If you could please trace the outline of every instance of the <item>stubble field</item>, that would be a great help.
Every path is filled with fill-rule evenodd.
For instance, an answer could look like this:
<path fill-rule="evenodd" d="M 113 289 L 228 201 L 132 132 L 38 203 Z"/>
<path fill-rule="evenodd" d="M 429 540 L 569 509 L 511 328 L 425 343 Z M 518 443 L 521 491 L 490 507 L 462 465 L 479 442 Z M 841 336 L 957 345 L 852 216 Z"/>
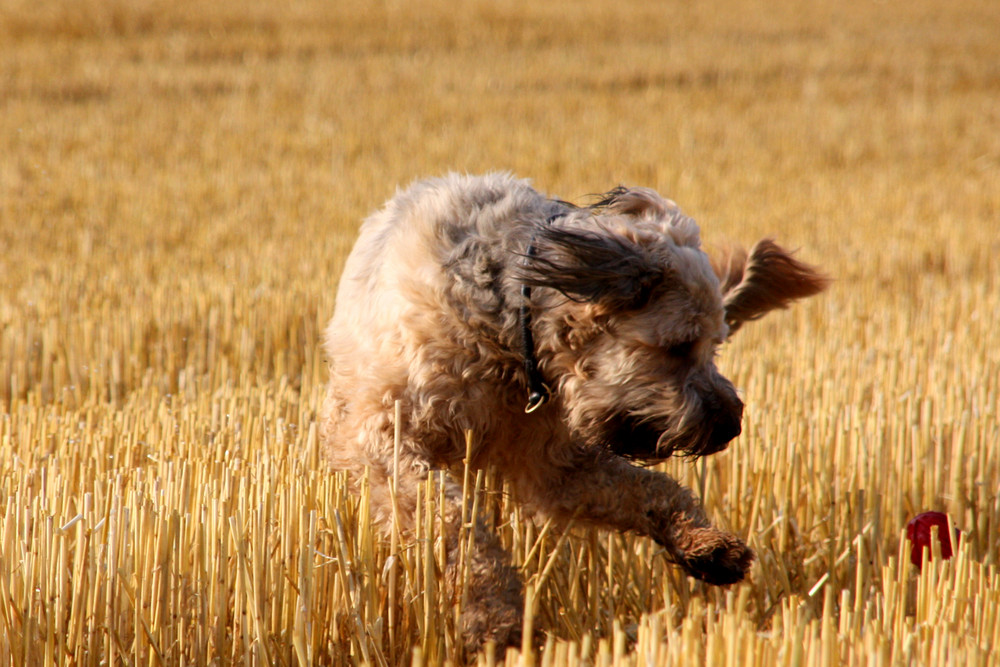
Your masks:
<path fill-rule="evenodd" d="M 580 530 L 565 533 L 519 514 L 489 475 L 468 477 L 469 496 L 497 527 L 528 584 L 527 622 L 543 644 L 507 655 L 510 665 L 1000 664 L 1000 60 L 1000 12 L 991 0 L 827 4 L 728 0 L 718 3 L 440 1 L 367 3 L 120 0 L 9 0 L 0 7 L 0 664 L 440 664 L 460 661 L 455 601 L 442 596 L 433 488 L 417 543 L 400 548 L 376 538 L 360 501 L 319 461 L 315 425 L 326 369 L 317 341 L 333 310 L 337 276 L 363 216 L 414 178 L 454 171 L 512 170 L 553 195 L 578 200 L 621 183 L 654 187 L 698 220 L 709 246 L 774 236 L 836 279 L 822 296 L 745 328 L 719 360 L 747 401 L 743 434 L 723 453 L 700 462 L 672 461 L 665 468 L 702 493 L 710 516 L 746 538 L 759 556 L 750 581 L 727 590 L 704 587 L 671 568 L 648 539 Z M 962 538 L 956 557 L 915 569 L 903 531 L 908 518 L 926 509 L 947 512 Z"/>

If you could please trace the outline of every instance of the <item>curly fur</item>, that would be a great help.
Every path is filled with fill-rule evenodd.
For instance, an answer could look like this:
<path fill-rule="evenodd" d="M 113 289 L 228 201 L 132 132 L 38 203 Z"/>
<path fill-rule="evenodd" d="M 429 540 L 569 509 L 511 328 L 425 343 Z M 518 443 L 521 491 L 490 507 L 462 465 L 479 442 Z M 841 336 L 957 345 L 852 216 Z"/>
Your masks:
<path fill-rule="evenodd" d="M 713 360 L 718 346 L 744 322 L 823 289 L 824 279 L 769 240 L 717 267 L 722 283 L 701 247 L 698 226 L 671 202 L 644 188 L 614 189 L 593 206 L 580 208 L 546 197 L 510 175 L 452 176 L 417 183 L 396 196 L 365 222 L 341 278 L 336 310 L 324 337 L 331 375 L 320 424 L 327 460 L 357 477 L 368 467 L 373 511 L 383 525 L 392 519 L 388 488 L 392 474 L 394 401 L 401 402 L 403 417 L 398 497 L 404 528 L 414 513 L 417 486 L 433 469 L 454 470 L 465 458 L 465 431 L 475 432 L 478 445 L 470 462 L 473 467 L 494 466 L 520 502 L 558 519 L 576 518 L 592 525 L 649 536 L 664 546 L 669 558 L 693 577 L 718 585 L 742 580 L 754 555 L 739 538 L 712 526 L 694 495 L 667 475 L 629 462 L 661 460 L 676 452 L 702 456 L 722 449 L 739 434 L 743 406 L 732 384 L 718 372 Z M 462 621 L 469 650 L 490 639 L 502 644 L 518 641 L 522 599 L 517 576 L 495 538 L 480 525 L 472 560 L 471 602 Z M 523 410 L 527 387 L 518 316 L 524 284 L 534 287 L 529 306 L 539 368 L 553 392 L 550 404 L 528 415 Z M 453 484 L 446 495 L 455 506 L 461 494 Z"/>

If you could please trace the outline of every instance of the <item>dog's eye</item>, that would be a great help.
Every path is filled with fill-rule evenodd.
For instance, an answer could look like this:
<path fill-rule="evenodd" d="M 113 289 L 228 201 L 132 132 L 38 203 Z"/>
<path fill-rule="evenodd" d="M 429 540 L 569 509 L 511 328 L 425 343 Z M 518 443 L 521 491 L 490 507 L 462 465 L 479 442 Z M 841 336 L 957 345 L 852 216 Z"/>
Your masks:
<path fill-rule="evenodd" d="M 672 357 L 677 358 L 686 358 L 690 357 L 694 350 L 695 345 L 695 341 L 686 341 L 688 342 L 679 343 L 671 346 L 667 349 L 667 353 Z"/>

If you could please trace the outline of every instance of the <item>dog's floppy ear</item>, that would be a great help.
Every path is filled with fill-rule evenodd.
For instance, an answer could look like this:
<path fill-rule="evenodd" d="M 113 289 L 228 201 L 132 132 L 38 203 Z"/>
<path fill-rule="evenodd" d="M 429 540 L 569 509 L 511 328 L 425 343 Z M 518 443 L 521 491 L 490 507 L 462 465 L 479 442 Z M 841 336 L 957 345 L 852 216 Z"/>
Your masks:
<path fill-rule="evenodd" d="M 537 226 L 528 249 L 515 273 L 517 279 L 527 286 L 552 288 L 574 301 L 583 301 L 600 304 L 614 310 L 640 309 L 647 303 L 653 288 L 664 280 L 667 267 L 658 262 L 646 249 L 627 238 L 616 234 L 601 233 L 548 225 Z"/>
<path fill-rule="evenodd" d="M 726 321 L 730 336 L 746 322 L 757 319 L 774 309 L 787 307 L 792 301 L 813 295 L 823 290 L 829 284 L 829 279 L 821 274 L 813 267 L 798 261 L 787 251 L 769 239 L 763 239 L 752 248 L 749 254 L 741 250 L 731 250 L 720 260 L 713 261 L 713 267 L 720 280 Z"/>
<path fill-rule="evenodd" d="M 673 202 L 666 200 L 653 190 L 641 187 L 629 188 L 621 186 L 603 195 L 602 199 L 596 204 L 595 208 L 602 208 L 610 213 L 628 215 L 636 217 L 657 217 L 665 215 L 668 209 L 675 210 L 677 206 Z"/>

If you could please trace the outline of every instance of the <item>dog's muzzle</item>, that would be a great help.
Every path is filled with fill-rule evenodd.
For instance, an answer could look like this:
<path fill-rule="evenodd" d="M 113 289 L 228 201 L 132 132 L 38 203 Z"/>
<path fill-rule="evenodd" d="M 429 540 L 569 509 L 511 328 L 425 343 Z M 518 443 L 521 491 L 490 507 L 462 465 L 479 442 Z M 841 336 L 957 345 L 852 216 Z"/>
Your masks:
<path fill-rule="evenodd" d="M 743 404 L 735 395 L 729 400 L 718 403 L 698 421 L 697 429 L 672 430 L 654 422 L 626 416 L 611 423 L 610 447 L 616 454 L 632 459 L 650 462 L 664 460 L 677 452 L 693 456 L 705 456 L 724 450 L 731 441 L 742 433 Z"/>
<path fill-rule="evenodd" d="M 700 453 L 711 454 L 725 449 L 729 442 L 741 434 L 742 410 L 742 403 L 736 412 L 727 411 L 719 414 L 715 419 L 706 442 L 706 448 Z"/>
<path fill-rule="evenodd" d="M 680 447 L 694 456 L 705 456 L 724 450 L 731 441 L 741 434 L 744 406 L 732 384 L 719 376 L 716 381 L 707 387 L 703 387 L 700 392 L 702 408 L 700 423 L 695 430 L 691 444 Z"/>
<path fill-rule="evenodd" d="M 617 422 L 611 430 L 610 447 L 616 454 L 632 459 L 649 461 L 669 457 L 669 452 L 665 456 L 660 453 L 660 442 L 663 436 L 663 430 L 651 423 L 632 417 L 624 417 Z"/>

